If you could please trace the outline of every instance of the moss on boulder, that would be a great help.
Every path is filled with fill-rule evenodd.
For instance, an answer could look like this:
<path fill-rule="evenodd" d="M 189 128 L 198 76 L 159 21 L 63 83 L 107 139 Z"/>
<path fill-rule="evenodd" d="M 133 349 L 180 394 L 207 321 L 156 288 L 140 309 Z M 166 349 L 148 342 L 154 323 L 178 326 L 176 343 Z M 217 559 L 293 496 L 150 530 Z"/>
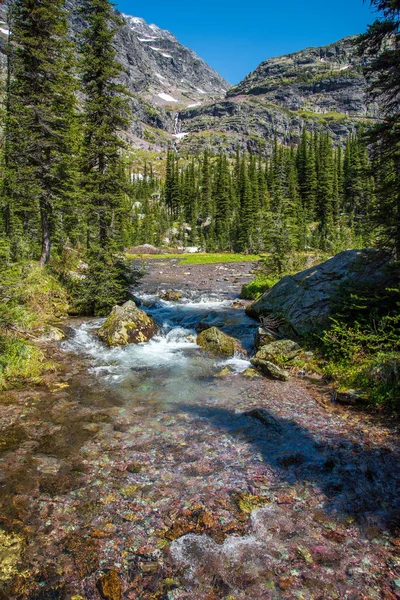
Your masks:
<path fill-rule="evenodd" d="M 122 306 L 115 306 L 103 325 L 98 331 L 98 335 L 102 340 L 111 347 L 127 345 L 132 343 L 137 344 L 148 341 L 157 333 L 158 328 L 155 322 L 143 311 L 137 307 L 133 301 L 128 301 Z"/>
<path fill-rule="evenodd" d="M 256 354 L 256 358 L 259 359 L 269 361 L 280 365 L 288 363 L 297 357 L 302 351 L 301 347 L 294 341 L 286 339 L 287 340 L 280 340 L 272 342 L 261 347 Z"/>
<path fill-rule="evenodd" d="M 168 301 L 175 302 L 179 301 L 182 297 L 183 295 L 181 291 L 177 290 L 168 290 L 159 295 L 162 300 Z"/>
<path fill-rule="evenodd" d="M 214 354 L 227 356 L 231 356 L 235 354 L 235 352 L 246 354 L 246 352 L 242 347 L 239 341 L 221 331 L 216 327 L 212 327 L 200 333 L 197 338 L 197 344 L 204 349 Z"/>

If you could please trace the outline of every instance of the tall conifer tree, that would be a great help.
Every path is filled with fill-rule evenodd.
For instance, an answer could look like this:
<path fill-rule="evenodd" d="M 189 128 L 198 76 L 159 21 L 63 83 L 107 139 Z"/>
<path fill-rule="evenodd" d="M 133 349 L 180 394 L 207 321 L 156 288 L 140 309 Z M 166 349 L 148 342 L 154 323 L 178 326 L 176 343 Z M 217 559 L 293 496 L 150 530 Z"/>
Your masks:
<path fill-rule="evenodd" d="M 5 167 L 3 193 L 4 202 L 7 207 L 7 231 L 14 241 L 23 236 L 32 240 L 32 251 L 40 244 L 40 264 L 44 265 L 50 258 L 51 248 L 57 221 L 57 216 L 66 204 L 65 199 L 71 193 L 72 175 L 72 143 L 71 128 L 74 117 L 75 94 L 74 81 L 71 71 L 73 63 L 71 47 L 67 37 L 68 27 L 65 9 L 65 0 L 15 0 L 12 6 L 12 32 L 9 51 L 10 71 L 5 129 Z"/>
<path fill-rule="evenodd" d="M 82 171 L 89 225 L 89 246 L 98 245 L 103 249 L 121 246 L 121 232 L 117 230 L 116 224 L 121 221 L 117 216 L 123 211 L 126 182 L 124 174 L 122 152 L 125 145 L 118 133 L 129 125 L 129 110 L 127 89 L 116 81 L 122 70 L 122 66 L 116 59 L 116 51 L 113 44 L 116 32 L 123 23 L 114 11 L 110 0 L 83 0 L 80 13 L 87 25 L 81 35 L 80 51 L 81 57 L 80 66 L 83 91 L 85 96 L 84 109 L 84 133 L 82 159 Z"/>

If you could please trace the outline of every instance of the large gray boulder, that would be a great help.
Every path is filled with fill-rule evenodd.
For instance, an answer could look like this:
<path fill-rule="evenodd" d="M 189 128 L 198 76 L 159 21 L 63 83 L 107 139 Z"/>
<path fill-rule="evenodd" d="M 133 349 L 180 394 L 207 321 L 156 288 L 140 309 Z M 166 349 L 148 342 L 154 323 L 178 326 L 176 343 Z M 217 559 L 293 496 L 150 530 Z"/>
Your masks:
<path fill-rule="evenodd" d="M 286 333 L 302 336 L 317 332 L 329 326 L 329 318 L 333 302 L 338 298 L 341 288 L 354 284 L 359 285 L 365 283 L 369 285 L 381 282 L 385 278 L 384 267 L 390 262 L 390 257 L 375 250 L 351 250 L 342 252 L 325 262 L 321 264 L 291 276 L 286 276 L 247 309 L 247 314 L 257 319 L 265 315 L 284 318 Z"/>

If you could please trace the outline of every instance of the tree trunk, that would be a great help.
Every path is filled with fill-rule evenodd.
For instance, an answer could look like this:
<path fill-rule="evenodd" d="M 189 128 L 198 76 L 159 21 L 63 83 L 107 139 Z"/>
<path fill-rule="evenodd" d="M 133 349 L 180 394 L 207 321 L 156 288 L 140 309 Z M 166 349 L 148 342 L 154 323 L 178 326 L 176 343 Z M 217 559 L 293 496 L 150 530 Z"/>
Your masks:
<path fill-rule="evenodd" d="M 49 213 L 50 211 L 48 203 L 43 200 L 40 203 L 41 226 L 42 232 L 42 249 L 39 264 L 41 267 L 48 263 L 50 259 L 51 247 L 50 222 Z"/>

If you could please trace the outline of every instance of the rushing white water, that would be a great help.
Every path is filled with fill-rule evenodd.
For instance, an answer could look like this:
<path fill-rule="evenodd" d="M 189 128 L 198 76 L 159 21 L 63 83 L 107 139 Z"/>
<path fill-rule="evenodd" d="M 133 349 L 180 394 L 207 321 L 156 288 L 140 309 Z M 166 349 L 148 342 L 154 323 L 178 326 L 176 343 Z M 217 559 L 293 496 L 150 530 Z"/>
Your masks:
<path fill-rule="evenodd" d="M 93 362 L 90 372 L 106 381 L 117 383 L 127 379 L 133 381 L 138 373 L 148 372 L 162 376 L 163 380 L 153 378 L 152 384 L 159 387 L 161 382 L 165 390 L 172 384 L 174 397 L 180 395 L 179 382 L 186 381 L 185 386 L 195 386 L 203 377 L 211 377 L 227 366 L 235 373 L 240 373 L 246 370 L 251 364 L 242 354 L 225 359 L 216 359 L 203 352 L 196 344 L 196 326 L 203 320 L 210 324 L 222 327 L 227 333 L 241 338 L 244 343 L 251 346 L 254 332 L 254 324 L 245 316 L 243 311 L 232 308 L 232 301 L 221 298 L 214 294 L 203 296 L 192 292 L 177 302 L 162 301 L 156 294 L 146 294 L 136 297 L 136 301 L 159 325 L 160 331 L 151 341 L 137 345 L 133 344 L 124 347 L 108 348 L 96 337 L 96 330 L 102 325 L 103 319 L 91 320 L 81 324 L 74 329 L 74 335 L 62 345 L 65 350 L 79 353 L 91 358 Z"/>

